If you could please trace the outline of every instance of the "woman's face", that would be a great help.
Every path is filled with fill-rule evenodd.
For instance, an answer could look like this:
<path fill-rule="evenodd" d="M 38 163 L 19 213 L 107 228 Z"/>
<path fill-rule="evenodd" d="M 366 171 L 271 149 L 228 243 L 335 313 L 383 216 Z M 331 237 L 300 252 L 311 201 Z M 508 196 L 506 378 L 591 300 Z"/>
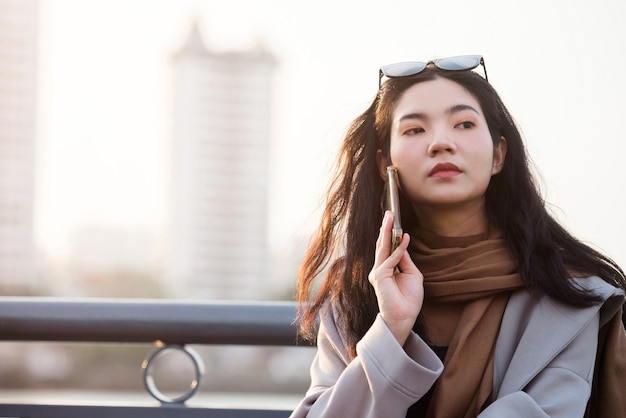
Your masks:
<path fill-rule="evenodd" d="M 392 115 L 390 146 L 391 163 L 397 167 L 402 191 L 410 200 L 416 210 L 431 208 L 482 206 L 484 195 L 491 177 L 502 169 L 506 152 L 506 142 L 503 138 L 495 149 L 479 102 L 458 83 L 442 78 L 433 80 L 416 84 L 405 91 L 397 103 Z M 379 166 L 382 174 L 387 164 L 379 153 Z"/>

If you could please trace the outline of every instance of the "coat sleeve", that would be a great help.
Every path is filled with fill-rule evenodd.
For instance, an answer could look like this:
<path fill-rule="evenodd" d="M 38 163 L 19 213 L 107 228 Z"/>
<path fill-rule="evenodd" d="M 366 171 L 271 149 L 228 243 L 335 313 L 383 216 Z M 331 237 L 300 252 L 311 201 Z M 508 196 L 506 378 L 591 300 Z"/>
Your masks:
<path fill-rule="evenodd" d="M 590 394 L 597 346 L 599 327 L 599 314 L 596 315 L 575 338 L 530 381 L 522 390 L 507 394 L 497 399 L 478 416 L 482 418 L 493 418 L 505 416 L 512 418 L 562 418 L 583 417 Z M 542 341 L 536 341 L 540 345 Z"/>
<path fill-rule="evenodd" d="M 311 366 L 311 385 L 304 398 L 291 415 L 292 418 L 310 417 L 343 418 L 403 418 L 410 406 L 428 392 L 443 370 L 443 365 L 437 356 L 420 337 L 413 332 L 403 347 L 399 345 L 379 315 L 356 347 L 357 355 L 352 359 L 348 358 L 345 345 L 338 331 L 333 315 L 329 314 L 322 316 L 317 343 L 317 353 Z"/>

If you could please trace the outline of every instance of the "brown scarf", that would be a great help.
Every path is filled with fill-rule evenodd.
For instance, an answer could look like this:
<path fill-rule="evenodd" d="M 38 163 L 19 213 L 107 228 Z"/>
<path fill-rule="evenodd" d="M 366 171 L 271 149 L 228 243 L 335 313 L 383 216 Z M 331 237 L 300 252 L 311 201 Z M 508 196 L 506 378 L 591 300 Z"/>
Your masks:
<path fill-rule="evenodd" d="M 425 301 L 422 311 L 426 330 L 452 326 L 451 336 L 445 361 L 445 368 L 436 385 L 428 411 L 427 418 L 476 417 L 490 399 L 493 375 L 493 353 L 502 317 L 511 292 L 523 285 L 518 273 L 516 261 L 507 250 L 500 233 L 496 231 L 469 237 L 442 237 L 420 231 L 412 231 L 409 251 L 415 263 L 424 275 Z"/>

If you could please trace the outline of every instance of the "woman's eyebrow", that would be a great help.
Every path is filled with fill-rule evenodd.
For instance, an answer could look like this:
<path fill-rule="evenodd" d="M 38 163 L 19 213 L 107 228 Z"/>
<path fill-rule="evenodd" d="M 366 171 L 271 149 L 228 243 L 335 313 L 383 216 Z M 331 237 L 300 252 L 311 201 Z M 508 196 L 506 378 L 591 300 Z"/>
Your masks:
<path fill-rule="evenodd" d="M 453 106 L 446 110 L 446 113 L 449 114 L 457 113 L 465 110 L 469 110 L 472 111 L 480 116 L 480 112 L 472 106 L 467 104 L 458 104 Z"/>
<path fill-rule="evenodd" d="M 398 119 L 398 122 L 402 122 L 406 120 L 424 120 L 428 119 L 427 115 L 423 113 L 415 112 L 413 113 L 405 114 Z"/>
<path fill-rule="evenodd" d="M 456 104 L 445 110 L 445 113 L 449 115 L 463 111 L 468 110 L 480 115 L 480 113 L 477 109 L 470 105 L 466 104 Z M 430 119 L 426 113 L 418 112 L 413 112 L 401 116 L 398 120 L 398 124 L 407 120 L 425 120 Z"/>

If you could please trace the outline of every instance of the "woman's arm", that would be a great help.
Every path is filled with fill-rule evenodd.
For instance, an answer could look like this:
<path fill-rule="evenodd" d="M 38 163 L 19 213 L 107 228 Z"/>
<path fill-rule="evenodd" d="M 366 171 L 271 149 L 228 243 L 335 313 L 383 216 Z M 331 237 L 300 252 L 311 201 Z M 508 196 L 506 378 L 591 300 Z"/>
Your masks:
<path fill-rule="evenodd" d="M 379 314 L 372 326 L 357 345 L 357 356 L 353 359 L 347 358 L 345 345 L 339 335 L 332 313 L 328 312 L 322 319 L 318 339 L 318 351 L 311 367 L 311 385 L 305 397 L 290 417 L 361 418 L 404 418 L 408 408 L 429 390 L 443 370 L 443 365 L 436 355 L 418 335 L 411 333 L 404 346 L 400 346 Z"/>
<path fill-rule="evenodd" d="M 347 357 L 348 350 L 338 330 L 333 309 L 322 311 L 318 342 L 318 351 L 311 367 L 311 385 L 305 398 L 293 413 L 291 417 L 360 418 L 405 418 L 407 409 L 427 392 L 442 372 L 443 365 L 432 350 L 411 330 L 421 309 L 423 298 L 423 277 L 408 254 L 409 235 L 405 234 L 399 247 L 391 252 L 391 235 L 394 217 L 388 210 L 384 216 L 376 245 L 374 265 L 368 276 L 377 298 L 379 312 L 373 324 L 356 346 L 357 356 L 353 359 Z"/>

